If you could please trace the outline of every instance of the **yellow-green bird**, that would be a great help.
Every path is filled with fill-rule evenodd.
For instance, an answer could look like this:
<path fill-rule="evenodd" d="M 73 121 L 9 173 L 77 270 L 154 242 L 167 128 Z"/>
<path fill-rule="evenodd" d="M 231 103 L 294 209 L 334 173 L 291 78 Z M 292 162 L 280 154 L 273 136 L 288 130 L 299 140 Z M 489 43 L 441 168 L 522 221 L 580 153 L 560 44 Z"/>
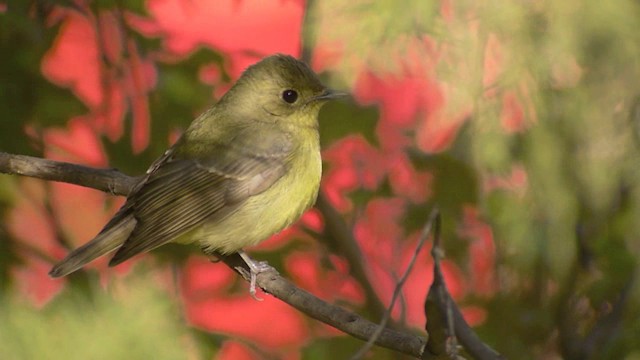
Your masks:
<path fill-rule="evenodd" d="M 240 252 L 251 270 L 252 280 L 261 269 L 260 264 L 254 263 L 242 252 L 242 248 L 256 244 L 293 223 L 315 202 L 321 178 L 321 162 L 318 126 L 318 112 L 326 101 L 344 95 L 327 89 L 306 64 L 290 56 L 275 55 L 266 58 L 246 69 L 233 87 L 213 106 L 195 120 L 176 143 L 151 165 L 146 174 L 132 190 L 123 206 L 94 239 L 72 252 L 49 272 L 51 277 L 60 277 L 75 271 L 101 255 L 116 251 L 108 265 L 114 266 L 137 254 L 151 250 L 169 242 L 198 243 L 206 253 L 218 252 L 224 254 Z"/>

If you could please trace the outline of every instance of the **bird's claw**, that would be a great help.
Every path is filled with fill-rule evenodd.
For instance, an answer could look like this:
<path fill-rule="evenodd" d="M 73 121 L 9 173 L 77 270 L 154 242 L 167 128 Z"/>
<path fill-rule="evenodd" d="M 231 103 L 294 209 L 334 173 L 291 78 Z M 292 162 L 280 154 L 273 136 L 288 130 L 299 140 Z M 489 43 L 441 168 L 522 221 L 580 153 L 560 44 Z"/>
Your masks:
<path fill-rule="evenodd" d="M 256 261 L 252 259 L 247 255 L 243 252 L 239 252 L 240 255 L 245 262 L 249 268 L 249 271 L 242 267 L 235 268 L 246 278 L 250 280 L 250 286 L 249 293 L 254 299 L 258 301 L 264 301 L 256 295 L 256 289 L 257 275 L 260 273 L 275 269 L 265 261 Z"/>
<path fill-rule="evenodd" d="M 256 286 L 257 274 L 251 271 L 247 271 L 244 267 L 236 267 L 236 269 L 244 278 L 249 280 L 250 281 L 250 285 L 249 292 L 252 298 L 258 301 L 263 301 L 263 299 L 257 296 L 256 293 L 257 293 Z"/>

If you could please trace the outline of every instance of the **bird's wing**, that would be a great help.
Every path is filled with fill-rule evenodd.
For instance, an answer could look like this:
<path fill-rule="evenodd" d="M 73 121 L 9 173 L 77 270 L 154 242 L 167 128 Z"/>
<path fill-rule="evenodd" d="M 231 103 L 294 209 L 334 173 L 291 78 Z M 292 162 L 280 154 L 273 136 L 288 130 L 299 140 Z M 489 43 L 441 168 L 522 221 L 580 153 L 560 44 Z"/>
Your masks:
<path fill-rule="evenodd" d="M 168 152 L 162 160 L 153 164 L 146 179 L 128 199 L 126 205 L 138 222 L 131 235 L 118 250 L 109 264 L 116 265 L 139 253 L 148 251 L 166 243 L 191 230 L 206 221 L 215 221 L 231 213 L 249 197 L 260 193 L 268 188 L 286 173 L 289 160 L 294 149 L 290 135 L 276 128 L 266 127 L 258 130 L 248 129 L 240 130 L 233 139 L 228 139 L 223 143 L 189 144 L 191 150 L 184 151 L 179 145 Z M 201 155 L 206 150 L 207 156 Z"/>

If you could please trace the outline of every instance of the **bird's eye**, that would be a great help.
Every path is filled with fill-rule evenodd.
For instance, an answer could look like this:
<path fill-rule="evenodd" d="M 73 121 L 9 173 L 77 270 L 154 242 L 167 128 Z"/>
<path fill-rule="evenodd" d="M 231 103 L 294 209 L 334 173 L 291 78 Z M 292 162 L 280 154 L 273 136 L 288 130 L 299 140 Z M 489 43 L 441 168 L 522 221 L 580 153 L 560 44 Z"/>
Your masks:
<path fill-rule="evenodd" d="M 289 89 L 285 90 L 284 90 L 282 94 L 282 99 L 287 102 L 287 103 L 292 104 L 298 99 L 298 94 L 295 90 Z"/>

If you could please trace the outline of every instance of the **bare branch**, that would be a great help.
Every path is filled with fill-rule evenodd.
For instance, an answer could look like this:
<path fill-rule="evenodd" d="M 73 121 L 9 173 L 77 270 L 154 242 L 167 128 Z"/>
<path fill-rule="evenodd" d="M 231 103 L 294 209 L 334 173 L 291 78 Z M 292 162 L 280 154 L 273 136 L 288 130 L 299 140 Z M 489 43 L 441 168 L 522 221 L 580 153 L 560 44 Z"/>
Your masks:
<path fill-rule="evenodd" d="M 20 155 L 14 155 L 0 152 L 0 173 L 22 175 L 46 180 L 64 182 L 92 188 L 113 194 L 126 195 L 136 182 L 136 178 L 130 177 L 114 169 L 98 169 L 67 163 Z M 265 292 L 269 293 L 311 317 L 323 322 L 357 338 L 364 340 L 370 339 L 377 329 L 377 325 L 348 310 L 328 303 L 297 287 L 274 271 L 268 271 L 258 275 L 257 283 Z M 376 344 L 417 358 L 421 357 L 427 340 L 418 336 L 389 329 L 383 329 L 377 339 Z M 238 254 L 222 257 L 226 265 L 235 271 L 236 267 L 246 267 L 245 263 Z"/>
<path fill-rule="evenodd" d="M 346 309 L 330 304 L 299 288 L 281 276 L 274 269 L 257 274 L 257 284 L 266 292 L 285 302 L 309 316 L 334 327 L 352 336 L 362 340 L 369 340 L 378 329 L 377 325 Z M 395 350 L 416 357 L 420 357 L 425 344 L 425 340 L 417 336 L 406 334 L 386 327 L 381 332 L 375 343 L 380 346 Z M 248 267 L 237 253 L 221 258 L 226 265 L 240 274 L 236 269 L 240 266 L 248 271 Z"/>
<path fill-rule="evenodd" d="M 425 328 L 429 334 L 429 340 L 422 359 L 429 359 L 428 353 L 435 356 L 458 359 L 456 342 L 460 342 L 468 353 L 475 359 L 503 359 L 505 358 L 482 341 L 466 322 L 459 309 L 448 292 L 444 278 L 441 271 L 440 262 L 444 252 L 440 246 L 440 226 L 441 222 L 439 216 L 435 221 L 434 242 L 431 253 L 434 260 L 434 278 L 425 303 L 425 313 L 428 320 Z"/>
<path fill-rule="evenodd" d="M 121 195 L 126 196 L 135 183 L 137 178 L 128 176 L 114 169 L 97 169 L 71 163 L 61 162 L 21 155 L 16 155 L 0 152 L 0 173 L 21 175 L 45 180 L 69 183 L 92 188 L 115 195 Z"/>
<path fill-rule="evenodd" d="M 273 295 L 311 317 L 319 320 L 359 339 L 366 340 L 376 337 L 375 344 L 419 358 L 430 359 L 436 354 L 425 350 L 426 340 L 421 337 L 381 327 L 348 310 L 329 304 L 294 285 L 274 271 L 268 271 L 258 275 L 257 283 L 264 291 Z M 92 188 L 116 195 L 127 195 L 138 179 L 126 175 L 114 169 L 97 169 L 79 165 L 20 155 L 14 155 L 0 152 L 0 173 L 22 175 L 52 181 L 64 182 Z M 450 297 L 444 285 L 444 280 L 439 272 L 439 262 L 436 262 L 438 268 L 434 281 L 434 286 L 443 288 L 437 291 L 445 296 L 428 297 L 425 309 L 429 313 L 428 308 L 434 306 L 442 313 L 448 313 L 446 325 L 429 329 L 435 336 L 444 329 L 450 333 L 451 324 L 453 324 L 455 335 L 468 352 L 476 359 L 502 359 L 500 355 L 481 341 L 466 323 L 459 310 Z M 224 263 L 235 271 L 237 266 L 246 266 L 237 253 L 223 258 Z"/>
<path fill-rule="evenodd" d="M 435 233 L 431 253 L 434 262 L 433 275 L 433 279 L 425 304 L 425 313 L 427 317 L 426 330 L 431 335 L 427 343 L 427 351 L 424 352 L 451 359 L 458 359 L 458 355 L 457 342 L 452 309 L 455 305 L 449 296 L 441 269 L 440 262 L 444 255 L 442 248 L 440 246 L 440 230 L 441 220 L 438 214 L 436 221 Z"/>

